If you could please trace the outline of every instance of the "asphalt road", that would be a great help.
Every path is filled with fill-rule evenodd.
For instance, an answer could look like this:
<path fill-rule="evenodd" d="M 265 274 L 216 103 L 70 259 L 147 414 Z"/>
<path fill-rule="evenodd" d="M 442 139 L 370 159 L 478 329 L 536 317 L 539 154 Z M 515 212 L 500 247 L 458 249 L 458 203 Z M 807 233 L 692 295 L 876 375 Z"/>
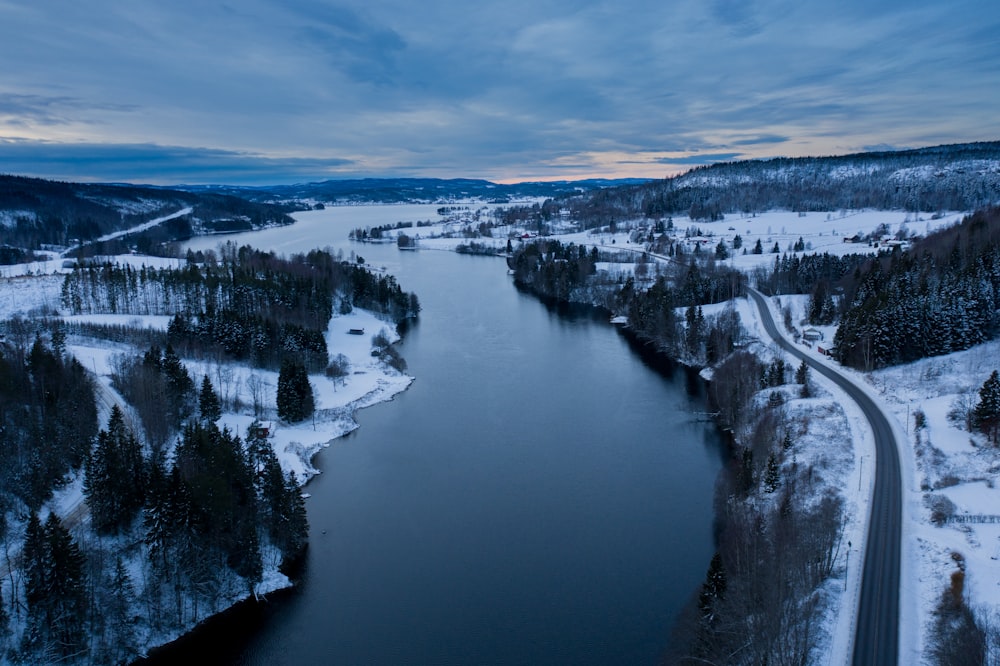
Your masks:
<path fill-rule="evenodd" d="M 890 424 L 884 414 L 868 396 L 834 369 L 813 359 L 781 336 L 762 294 L 749 288 L 749 293 L 759 309 L 766 332 L 784 349 L 798 358 L 804 359 L 813 370 L 832 380 L 859 405 L 872 427 L 876 449 L 874 489 L 868 527 L 868 541 L 866 547 L 852 663 L 856 666 L 865 665 L 889 666 L 898 664 L 899 646 L 899 591 L 900 573 L 902 488 L 898 450 Z"/>

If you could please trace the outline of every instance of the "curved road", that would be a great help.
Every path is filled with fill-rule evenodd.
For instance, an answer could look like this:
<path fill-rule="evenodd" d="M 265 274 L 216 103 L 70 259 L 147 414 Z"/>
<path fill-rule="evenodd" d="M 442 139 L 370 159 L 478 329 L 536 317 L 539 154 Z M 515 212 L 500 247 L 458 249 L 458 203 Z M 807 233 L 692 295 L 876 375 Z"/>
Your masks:
<path fill-rule="evenodd" d="M 763 295 L 748 287 L 748 292 L 760 311 L 765 330 L 783 349 L 803 360 L 813 369 L 833 381 L 859 405 L 871 425 L 875 437 L 876 455 L 874 489 L 868 525 L 868 534 L 854 643 L 853 664 L 888 666 L 898 664 L 898 636 L 902 490 L 899 455 L 892 429 L 886 417 L 869 396 L 835 370 L 817 361 L 800 350 L 779 332 Z"/>

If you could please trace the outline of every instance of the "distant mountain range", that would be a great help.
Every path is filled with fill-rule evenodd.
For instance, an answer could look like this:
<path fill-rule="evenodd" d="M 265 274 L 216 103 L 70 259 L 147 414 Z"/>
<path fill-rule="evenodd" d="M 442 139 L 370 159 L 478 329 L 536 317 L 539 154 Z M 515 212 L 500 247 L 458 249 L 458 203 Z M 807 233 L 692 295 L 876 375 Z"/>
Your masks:
<path fill-rule="evenodd" d="M 779 209 L 804 211 L 869 208 L 932 211 L 968 211 L 1000 202 L 1000 142 L 981 142 L 896 151 L 873 152 L 839 156 L 737 161 L 696 168 L 678 176 L 660 180 L 591 180 L 501 184 L 475 179 L 404 178 L 333 180 L 293 185 L 247 187 L 219 185 L 162 187 L 121 184 L 80 184 L 0 174 L 0 260 L 23 259 L 47 244 L 65 247 L 82 243 L 91 253 L 134 248 L 151 252 L 164 243 L 193 235 L 246 230 L 291 223 L 290 212 L 334 204 L 391 203 L 448 203 L 463 200 L 516 204 L 530 198 L 552 199 L 586 225 L 607 224 L 610 220 L 685 214 L 695 219 L 718 219 L 725 214 Z M 116 239 L 112 245 L 95 243 L 96 239 L 187 209 L 193 210 L 151 229 Z"/>
<path fill-rule="evenodd" d="M 1000 203 L 1000 141 L 936 146 L 911 150 L 861 153 L 841 156 L 749 160 L 716 164 L 697 168 L 675 177 L 632 186 L 606 188 L 594 193 L 565 198 L 564 206 L 570 208 L 577 219 L 595 221 L 643 216 L 650 217 L 687 214 L 696 219 L 716 219 L 725 214 L 779 209 L 795 211 L 815 211 L 868 208 L 919 211 L 969 211 L 985 206 Z"/>
<path fill-rule="evenodd" d="M 443 203 L 472 199 L 495 203 L 507 203 L 528 198 L 548 198 L 582 193 L 608 187 L 646 183 L 650 179 L 593 179 L 574 181 L 528 182 L 513 184 L 499 184 L 484 180 L 467 179 L 395 178 L 367 178 L 359 179 L 334 180 L 283 186 L 246 187 L 226 186 L 181 186 L 187 191 L 224 193 L 255 201 L 308 202 L 331 204 L 364 203 Z"/>

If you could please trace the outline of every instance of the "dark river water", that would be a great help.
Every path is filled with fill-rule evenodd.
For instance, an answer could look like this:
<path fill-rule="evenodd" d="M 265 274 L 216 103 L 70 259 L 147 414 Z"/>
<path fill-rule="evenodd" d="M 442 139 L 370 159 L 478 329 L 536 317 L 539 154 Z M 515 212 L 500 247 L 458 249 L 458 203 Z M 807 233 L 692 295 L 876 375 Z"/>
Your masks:
<path fill-rule="evenodd" d="M 391 246 L 358 248 L 372 264 L 387 263 L 405 289 L 418 292 L 424 311 L 398 345 L 416 382 L 393 400 L 359 412 L 360 429 L 321 452 L 316 463 L 323 473 L 309 483 L 310 546 L 299 586 L 262 604 L 245 606 L 210 624 L 162 655 L 164 663 L 295 664 L 657 664 L 674 618 L 702 581 L 712 553 L 712 493 L 721 458 L 719 437 L 695 413 L 704 409 L 698 386 L 684 371 L 661 367 L 594 312 L 555 309 L 515 290 L 502 259 L 463 256 L 445 252 L 400 252 Z"/>

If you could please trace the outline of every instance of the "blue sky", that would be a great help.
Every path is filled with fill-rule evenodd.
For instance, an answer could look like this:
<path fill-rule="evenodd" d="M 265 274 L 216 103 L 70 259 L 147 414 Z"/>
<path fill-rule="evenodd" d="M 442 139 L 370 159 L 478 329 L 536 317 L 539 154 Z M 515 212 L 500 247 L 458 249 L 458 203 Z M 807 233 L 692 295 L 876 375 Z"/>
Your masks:
<path fill-rule="evenodd" d="M 760 157 L 817 155 L 1000 139 L 1000 4 L 994 0 L 653 0 L 514 0 L 473 2 L 392 0 L 329 2 L 322 0 L 197 0 L 90 0 L 82 4 L 42 0 L 0 0 L 0 172 L 75 180 L 181 183 L 275 184 L 361 176 L 470 177 L 507 182 L 595 177 L 662 177 L 715 161 Z"/>

